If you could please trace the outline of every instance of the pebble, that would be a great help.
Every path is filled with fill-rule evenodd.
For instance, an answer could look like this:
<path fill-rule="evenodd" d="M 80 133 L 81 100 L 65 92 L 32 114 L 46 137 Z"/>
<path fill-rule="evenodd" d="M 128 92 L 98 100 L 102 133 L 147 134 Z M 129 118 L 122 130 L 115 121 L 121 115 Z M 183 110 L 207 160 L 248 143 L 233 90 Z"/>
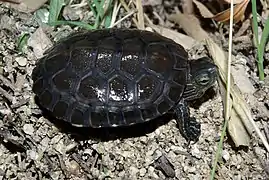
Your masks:
<path fill-rule="evenodd" d="M 30 135 L 33 135 L 34 133 L 34 129 L 32 124 L 26 124 L 23 126 L 23 130 L 26 134 Z"/>
<path fill-rule="evenodd" d="M 192 155 L 200 159 L 201 157 L 201 153 L 196 144 L 193 146 L 192 153 Z"/>
<path fill-rule="evenodd" d="M 157 179 L 159 179 L 159 176 L 153 171 L 155 171 L 154 167 L 150 166 L 148 169 L 148 173 L 150 177 Z"/>
<path fill-rule="evenodd" d="M 76 161 L 72 160 L 72 161 L 66 163 L 66 168 L 67 166 L 68 172 L 69 172 L 75 175 L 78 175 L 80 171 L 80 167 L 78 163 Z"/>
<path fill-rule="evenodd" d="M 138 172 L 140 171 L 135 167 L 131 166 L 130 169 L 130 174 L 132 177 L 136 177 Z"/>
<path fill-rule="evenodd" d="M 229 152 L 227 150 L 223 150 L 222 152 L 222 156 L 225 161 L 227 162 L 230 158 Z"/>
<path fill-rule="evenodd" d="M 139 175 L 142 177 L 144 177 L 147 171 L 145 168 L 141 168 L 139 171 Z"/>
<path fill-rule="evenodd" d="M 38 155 L 36 151 L 30 150 L 29 151 L 28 149 L 27 154 L 32 160 L 37 160 L 38 159 Z"/>
<path fill-rule="evenodd" d="M 15 60 L 17 62 L 19 66 L 23 67 L 27 65 L 27 59 L 23 57 L 16 57 Z"/>

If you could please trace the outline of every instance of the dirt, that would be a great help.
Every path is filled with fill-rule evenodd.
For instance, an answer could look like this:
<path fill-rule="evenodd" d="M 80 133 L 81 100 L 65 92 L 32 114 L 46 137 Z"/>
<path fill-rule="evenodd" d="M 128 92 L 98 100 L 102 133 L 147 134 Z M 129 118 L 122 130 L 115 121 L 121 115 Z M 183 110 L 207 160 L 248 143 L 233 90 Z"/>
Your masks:
<path fill-rule="evenodd" d="M 0 100 L 0 143 L 0 179 L 111 179 L 193 179 L 209 179 L 224 120 L 223 115 L 223 100 L 219 92 L 217 84 L 207 92 L 204 101 L 200 102 L 199 107 L 191 106 L 191 114 L 197 118 L 202 124 L 202 133 L 198 142 L 188 147 L 186 141 L 181 135 L 176 125 L 176 121 L 172 119 L 166 119 L 158 124 L 153 123 L 146 127 L 133 128 L 131 133 L 124 129 L 120 134 L 124 134 L 124 137 L 117 138 L 117 132 L 107 139 L 99 138 L 104 134 L 87 138 L 82 135 L 88 131 L 83 132 L 43 115 L 35 100 L 32 90 L 32 83 L 31 74 L 37 60 L 51 43 L 70 32 L 71 28 L 67 25 L 60 28 L 43 27 L 41 33 L 38 23 L 33 20 L 34 16 L 20 13 L 0 4 L 0 91 L 1 95 Z M 258 137 L 254 133 L 250 145 L 246 147 L 236 148 L 228 135 L 225 139 L 223 149 L 217 172 L 216 179 L 258 179 L 268 179 L 268 154 Z M 254 55 L 255 51 L 248 37 L 251 31 L 246 31 L 245 38 L 237 38 L 233 53 L 247 57 L 247 62 L 243 63 L 243 68 L 251 79 L 254 86 L 255 96 L 259 106 L 252 108 L 256 123 L 264 133 L 268 132 L 268 86 L 261 88 L 257 87 L 257 76 Z M 18 51 L 17 43 L 18 37 L 24 32 L 29 33 L 32 39 L 36 33 L 40 33 L 24 48 L 24 54 Z M 225 47 L 226 45 L 219 33 L 211 33 Z M 267 114 L 259 115 L 259 108 L 267 109 Z M 269 72 L 267 59 L 267 67 L 265 67 L 267 84 Z M 170 24 L 174 29 L 179 28 Z M 269 57 L 267 50 L 265 57 Z M 171 2 L 165 4 L 171 6 Z M 159 6 L 160 12 L 163 7 Z M 165 15 L 160 14 L 160 18 Z"/>

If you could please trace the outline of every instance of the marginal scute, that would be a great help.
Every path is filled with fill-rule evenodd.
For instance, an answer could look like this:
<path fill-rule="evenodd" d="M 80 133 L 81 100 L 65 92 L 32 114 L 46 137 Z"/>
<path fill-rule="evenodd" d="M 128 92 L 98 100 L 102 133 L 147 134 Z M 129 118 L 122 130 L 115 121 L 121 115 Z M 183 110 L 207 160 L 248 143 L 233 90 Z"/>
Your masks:
<path fill-rule="evenodd" d="M 48 56 L 45 62 L 45 67 L 46 73 L 53 74 L 66 67 L 70 58 L 70 53 L 68 52 L 62 52 L 62 53 L 52 56 Z M 45 56 L 44 58 L 46 58 Z"/>
<path fill-rule="evenodd" d="M 83 112 L 77 109 L 74 109 L 72 112 L 71 119 L 71 123 L 78 125 L 83 125 L 84 123 L 84 119 L 83 114 L 84 116 Z"/>
<path fill-rule="evenodd" d="M 152 119 L 150 118 L 153 117 L 157 115 L 157 111 L 155 107 L 154 106 L 150 106 L 146 109 L 141 109 L 143 119 L 146 120 Z"/>
<path fill-rule="evenodd" d="M 91 115 L 91 123 L 93 127 L 99 127 L 99 126 L 103 127 L 107 127 L 108 125 L 108 121 L 107 114 L 105 112 L 101 111 L 102 112 L 92 112 Z"/>
<path fill-rule="evenodd" d="M 56 117 L 61 118 L 65 117 L 66 113 L 67 113 L 68 105 L 67 103 L 62 101 L 58 101 L 55 105 L 53 109 L 53 113 Z"/>
<path fill-rule="evenodd" d="M 109 112 L 108 115 L 110 125 L 123 125 L 125 124 L 123 118 L 121 111 L 117 112 Z"/>
<path fill-rule="evenodd" d="M 39 99 L 41 104 L 44 106 L 49 107 L 51 103 L 53 98 L 51 93 L 47 90 L 45 90 L 40 97 L 40 99 Z"/>
<path fill-rule="evenodd" d="M 141 117 L 140 112 L 138 109 L 132 109 L 134 110 L 124 112 L 124 117 L 127 124 L 133 124 L 138 122 L 141 121 Z"/>
<path fill-rule="evenodd" d="M 162 114 L 168 111 L 171 107 L 169 103 L 168 104 L 167 100 L 164 99 L 161 103 L 158 104 L 158 110 L 160 114 Z"/>
<path fill-rule="evenodd" d="M 39 79 L 38 80 L 34 82 L 33 87 L 33 92 L 37 94 L 41 93 L 44 89 L 44 82 L 43 78 Z"/>

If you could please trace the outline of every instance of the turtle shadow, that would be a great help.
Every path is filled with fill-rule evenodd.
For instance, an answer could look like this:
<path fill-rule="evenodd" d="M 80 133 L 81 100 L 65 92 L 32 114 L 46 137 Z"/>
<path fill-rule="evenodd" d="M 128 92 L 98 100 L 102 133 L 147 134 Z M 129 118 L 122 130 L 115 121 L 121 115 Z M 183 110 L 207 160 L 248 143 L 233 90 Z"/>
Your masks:
<path fill-rule="evenodd" d="M 143 136 L 143 135 L 154 132 L 157 128 L 161 126 L 166 124 L 173 119 L 174 119 L 174 114 L 172 113 L 168 113 L 162 116 L 147 122 L 132 125 L 128 126 L 116 127 L 104 127 L 100 128 L 84 127 L 78 127 L 74 126 L 67 122 L 63 120 L 58 119 L 53 116 L 50 111 L 47 110 L 40 105 L 39 101 L 35 96 L 35 100 L 42 113 L 41 116 L 45 117 L 48 120 L 59 129 L 60 132 L 71 135 L 72 137 L 73 138 L 79 141 L 82 140 L 88 140 L 90 139 L 102 141 L 107 141 L 119 139 L 124 139 Z"/>

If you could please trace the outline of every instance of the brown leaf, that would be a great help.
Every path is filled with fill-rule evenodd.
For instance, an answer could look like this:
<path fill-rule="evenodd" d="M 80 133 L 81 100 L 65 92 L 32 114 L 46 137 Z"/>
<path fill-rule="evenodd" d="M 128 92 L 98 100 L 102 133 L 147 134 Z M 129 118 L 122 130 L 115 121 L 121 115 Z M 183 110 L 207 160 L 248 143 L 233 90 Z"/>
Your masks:
<path fill-rule="evenodd" d="M 198 42 L 194 40 L 194 39 L 189 36 L 183 34 L 169 28 L 162 27 L 157 25 L 152 25 L 148 25 L 155 31 L 165 37 L 172 39 L 177 43 L 182 45 L 185 49 L 189 50 Z"/>
<path fill-rule="evenodd" d="M 205 18 L 210 18 L 214 17 L 214 13 L 213 15 L 209 9 L 208 11 L 208 9 L 205 5 L 200 2 L 196 0 L 193 0 L 194 3 L 197 7 L 201 15 Z"/>
<path fill-rule="evenodd" d="M 233 17 L 234 19 L 234 23 L 236 23 L 242 20 L 243 20 L 245 11 L 247 6 L 249 2 L 249 0 L 244 0 L 240 3 L 235 5 L 234 8 L 234 13 Z M 213 17 L 213 19 L 219 22 L 226 22 L 230 20 L 230 9 L 228 9 L 226 10 L 221 12 L 217 14 Z"/>

